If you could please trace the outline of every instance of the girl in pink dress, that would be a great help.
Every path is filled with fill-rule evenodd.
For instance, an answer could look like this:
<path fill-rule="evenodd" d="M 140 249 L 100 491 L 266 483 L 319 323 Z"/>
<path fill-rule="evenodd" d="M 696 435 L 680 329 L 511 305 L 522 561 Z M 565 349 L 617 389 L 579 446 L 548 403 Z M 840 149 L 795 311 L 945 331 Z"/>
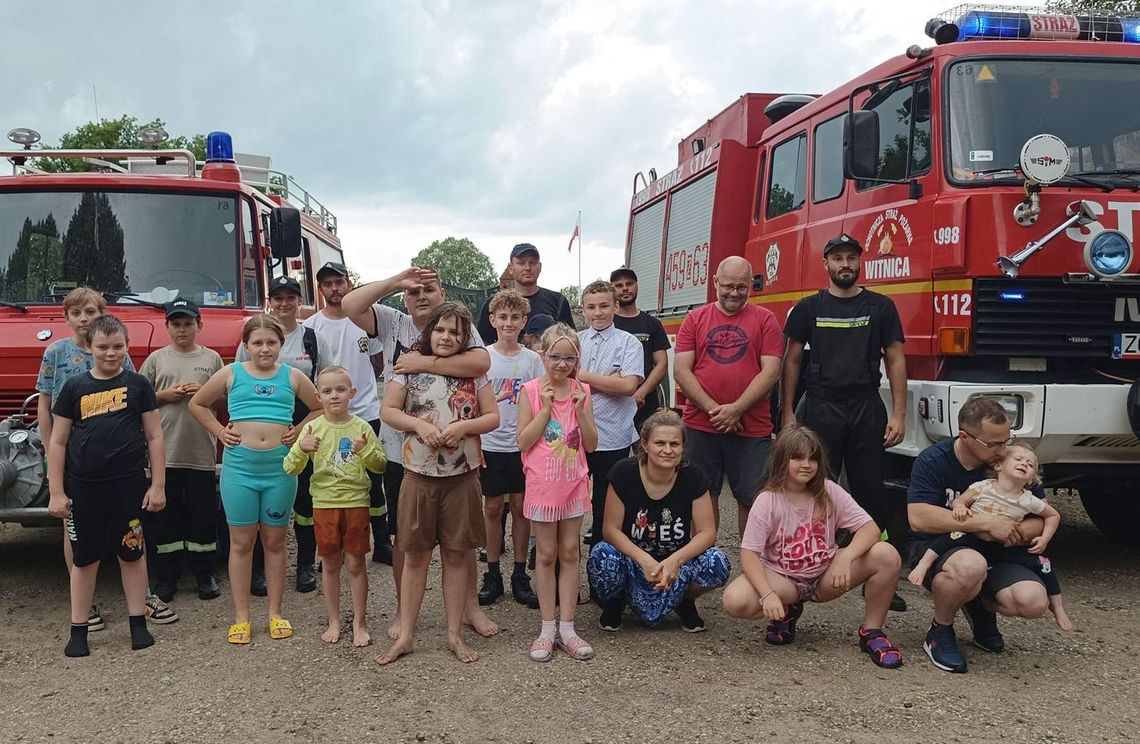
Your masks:
<path fill-rule="evenodd" d="M 549 661 L 556 645 L 576 660 L 592 659 L 593 649 L 574 629 L 579 573 L 579 543 L 582 517 L 590 511 L 586 454 L 597 446 L 597 433 L 592 412 L 589 387 L 575 379 L 581 357 L 577 333 L 562 323 L 546 329 L 540 343 L 546 374 L 523 384 L 519 401 L 517 439 L 522 455 L 526 487 L 523 512 L 532 523 L 537 545 L 536 578 L 542 621 L 540 636 L 531 644 L 530 657 L 537 662 Z M 555 606 L 560 606 L 560 617 L 556 627 Z M 559 563 L 560 575 L 556 580 L 555 563 Z"/>

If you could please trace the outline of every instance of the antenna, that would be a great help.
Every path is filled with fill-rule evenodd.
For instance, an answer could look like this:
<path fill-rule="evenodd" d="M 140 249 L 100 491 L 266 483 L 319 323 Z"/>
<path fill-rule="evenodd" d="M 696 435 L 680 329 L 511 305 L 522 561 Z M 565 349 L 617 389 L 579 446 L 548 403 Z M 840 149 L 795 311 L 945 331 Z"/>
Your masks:
<path fill-rule="evenodd" d="M 96 121 L 99 121 L 99 116 L 97 96 L 96 86 L 93 83 L 92 87 L 94 103 L 95 113 L 95 117 Z"/>

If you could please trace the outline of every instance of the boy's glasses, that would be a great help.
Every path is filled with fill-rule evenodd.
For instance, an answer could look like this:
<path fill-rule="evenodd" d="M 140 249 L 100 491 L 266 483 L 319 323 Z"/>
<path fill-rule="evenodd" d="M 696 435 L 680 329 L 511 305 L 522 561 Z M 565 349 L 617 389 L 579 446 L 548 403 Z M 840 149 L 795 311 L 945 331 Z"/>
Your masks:
<path fill-rule="evenodd" d="M 989 449 L 994 449 L 1011 445 L 1014 441 L 1014 437 L 1010 437 L 1003 442 L 995 443 L 989 443 L 982 440 L 972 433 L 965 429 L 962 429 L 969 437 L 988 450 Z"/>
<path fill-rule="evenodd" d="M 567 356 L 559 354 L 547 353 L 546 356 L 554 365 L 564 364 L 569 366 L 573 366 L 577 364 L 578 360 L 578 356 Z"/>

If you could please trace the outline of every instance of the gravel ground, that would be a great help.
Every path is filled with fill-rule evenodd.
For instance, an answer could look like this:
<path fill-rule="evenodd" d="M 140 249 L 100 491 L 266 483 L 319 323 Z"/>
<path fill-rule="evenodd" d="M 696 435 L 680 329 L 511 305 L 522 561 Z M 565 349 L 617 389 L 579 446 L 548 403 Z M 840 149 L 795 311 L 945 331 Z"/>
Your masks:
<path fill-rule="evenodd" d="M 932 612 L 928 596 L 907 584 L 900 589 L 912 609 L 890 617 L 889 630 L 907 660 L 899 671 L 878 670 L 857 650 L 854 633 L 862 616 L 858 592 L 824 606 L 808 606 L 795 644 L 781 649 L 764 644 L 761 625 L 731 620 L 719 609 L 719 593 L 701 601 L 708 633 L 685 635 L 674 618 L 651 632 L 628 620 L 619 634 L 599 631 L 595 606 L 579 607 L 578 625 L 597 650 L 597 659 L 581 664 L 561 655 L 548 665 L 533 664 L 525 654 L 538 626 L 537 614 L 504 598 L 490 612 L 503 629 L 499 637 L 471 641 L 483 658 L 463 667 L 446 651 L 438 566 L 433 567 L 415 654 L 384 670 L 372 663 L 382 644 L 364 649 L 322 643 L 323 604 L 319 595 L 286 594 L 286 611 L 298 631 L 291 641 L 271 642 L 264 633 L 265 601 L 254 599 L 255 641 L 246 648 L 227 647 L 228 585 L 221 599 L 202 603 L 186 579 L 174 603 L 181 622 L 152 629 L 158 641 L 152 649 L 132 653 L 116 571 L 105 565 L 96 595 L 109 626 L 92 637 L 92 656 L 74 660 L 62 656 L 67 630 L 67 595 L 57 531 L 0 524 L 0 742 L 372 742 L 751 742 L 768 738 L 844 742 L 1121 742 L 1139 739 L 1137 630 L 1140 625 L 1140 552 L 1110 545 L 1088 521 L 1077 499 L 1062 492 L 1055 501 L 1066 519 L 1050 553 L 1059 569 L 1076 632 L 1065 635 L 1049 621 L 1001 621 L 1009 650 L 995 657 L 968 646 L 970 674 L 952 675 L 934 669 L 920 648 Z M 389 568 L 371 563 L 371 631 L 380 637 L 391 618 L 393 595 Z M 969 629 L 959 620 L 959 637 L 965 644 Z M 736 523 L 726 508 L 724 526 Z"/>

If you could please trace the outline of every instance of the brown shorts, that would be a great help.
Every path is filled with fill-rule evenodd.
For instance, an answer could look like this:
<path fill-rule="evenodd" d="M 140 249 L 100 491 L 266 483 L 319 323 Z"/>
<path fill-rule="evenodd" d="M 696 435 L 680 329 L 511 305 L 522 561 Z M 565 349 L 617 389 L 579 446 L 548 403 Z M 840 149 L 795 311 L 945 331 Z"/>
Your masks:
<path fill-rule="evenodd" d="M 397 517 L 400 548 L 406 551 L 417 552 L 431 551 L 436 545 L 453 550 L 473 550 L 486 544 L 479 473 L 476 469 L 460 475 L 444 477 L 425 476 L 406 469 L 400 491 Z"/>
<path fill-rule="evenodd" d="M 342 550 L 349 555 L 366 555 L 370 550 L 370 511 L 368 506 L 341 508 L 313 508 L 313 523 L 318 555 L 325 556 L 339 554 Z"/>

